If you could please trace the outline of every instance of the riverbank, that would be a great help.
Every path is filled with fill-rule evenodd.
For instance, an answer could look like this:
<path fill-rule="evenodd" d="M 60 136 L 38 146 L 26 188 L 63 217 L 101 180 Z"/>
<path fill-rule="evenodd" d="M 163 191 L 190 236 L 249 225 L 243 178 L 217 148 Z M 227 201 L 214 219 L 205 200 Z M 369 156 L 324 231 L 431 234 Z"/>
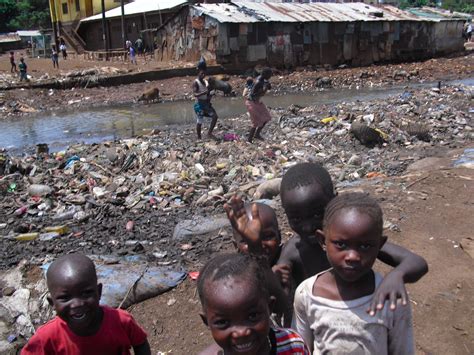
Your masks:
<path fill-rule="evenodd" d="M 316 93 L 325 88 L 355 88 L 392 86 L 406 83 L 440 81 L 459 79 L 471 76 L 474 71 L 474 53 L 450 58 L 438 58 L 421 62 L 381 65 L 358 68 L 300 68 L 292 72 L 276 72 L 272 79 L 272 93 L 278 95 L 289 93 Z M 50 113 L 67 110 L 77 110 L 83 107 L 104 107 L 117 104 L 133 104 L 144 91 L 151 87 L 158 87 L 162 101 L 193 100 L 191 84 L 195 77 L 190 76 L 110 87 L 85 88 L 89 77 L 85 77 L 83 86 L 65 90 L 29 89 L 17 89 L 0 92 L 0 110 L 3 118 L 28 116 L 39 112 Z M 55 71 L 45 68 L 42 61 L 35 70 L 35 59 L 31 59 L 30 65 L 33 75 L 32 82 L 40 80 L 42 75 L 64 81 L 73 69 Z M 123 68 L 123 64 L 114 67 L 112 62 L 110 66 L 98 66 L 92 62 L 88 63 L 92 71 L 91 80 L 99 73 L 106 75 L 114 75 L 139 70 Z M 242 92 L 245 82 L 246 72 L 239 76 L 230 76 L 230 83 L 238 95 Z M 0 64 L 2 80 L 19 80 L 7 71 L 5 62 Z M 83 72 L 83 62 L 76 71 Z"/>

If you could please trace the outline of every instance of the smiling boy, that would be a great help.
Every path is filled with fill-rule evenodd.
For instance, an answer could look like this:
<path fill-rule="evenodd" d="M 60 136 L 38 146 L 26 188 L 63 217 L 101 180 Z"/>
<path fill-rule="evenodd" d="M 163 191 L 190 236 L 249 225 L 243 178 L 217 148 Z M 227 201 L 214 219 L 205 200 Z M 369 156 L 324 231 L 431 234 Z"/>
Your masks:
<path fill-rule="evenodd" d="M 128 312 L 121 310 L 99 305 L 102 289 L 102 284 L 98 283 L 95 267 L 92 261 L 82 254 L 69 254 L 58 259 L 50 265 L 46 274 L 49 293 L 48 302 L 55 309 L 57 316 L 52 320 L 40 327 L 22 351 L 22 355 L 37 354 L 62 354 L 66 355 L 81 354 L 130 354 L 130 347 L 134 349 L 135 354 L 146 355 L 150 354 L 150 349 L 147 339 L 147 335 Z"/>

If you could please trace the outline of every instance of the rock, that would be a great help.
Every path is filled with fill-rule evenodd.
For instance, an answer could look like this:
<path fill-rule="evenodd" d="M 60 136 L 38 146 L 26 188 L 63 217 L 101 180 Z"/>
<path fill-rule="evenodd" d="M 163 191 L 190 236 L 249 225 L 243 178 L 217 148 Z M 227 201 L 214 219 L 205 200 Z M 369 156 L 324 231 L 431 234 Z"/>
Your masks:
<path fill-rule="evenodd" d="M 226 216 L 219 217 L 219 216 L 212 217 L 196 216 L 193 219 L 181 221 L 175 227 L 173 235 L 173 239 L 182 240 L 186 239 L 192 236 L 201 235 L 209 233 L 214 232 L 222 228 L 230 227 L 230 223 Z"/>
<path fill-rule="evenodd" d="M 383 144 L 383 139 L 377 131 L 363 123 L 357 122 L 352 122 L 350 130 L 357 140 L 359 140 L 361 144 L 366 145 L 364 146 L 372 147 L 376 144 Z"/>
<path fill-rule="evenodd" d="M 6 287 L 4 288 L 3 288 L 2 292 L 3 296 L 12 296 L 14 294 L 15 290 L 15 288 L 11 287 Z"/>
<path fill-rule="evenodd" d="M 348 161 L 347 164 L 351 165 L 360 166 L 362 164 L 362 160 L 360 156 L 356 155 L 352 155 Z"/>
<path fill-rule="evenodd" d="M 276 178 L 274 179 L 268 180 L 259 185 L 256 190 L 253 196 L 254 199 L 271 199 L 276 196 L 278 196 L 280 192 L 281 178 Z"/>

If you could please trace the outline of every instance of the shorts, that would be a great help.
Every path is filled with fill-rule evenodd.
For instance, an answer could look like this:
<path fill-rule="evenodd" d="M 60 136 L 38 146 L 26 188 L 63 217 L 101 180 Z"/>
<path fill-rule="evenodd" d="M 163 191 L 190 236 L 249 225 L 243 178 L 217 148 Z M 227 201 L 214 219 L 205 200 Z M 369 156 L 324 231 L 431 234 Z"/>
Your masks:
<path fill-rule="evenodd" d="M 196 117 L 196 120 L 197 124 L 202 124 L 204 117 L 210 117 L 212 118 L 217 117 L 217 114 L 210 102 L 205 102 L 199 101 L 194 104 L 194 109 Z"/>
<path fill-rule="evenodd" d="M 25 80 L 27 81 L 28 80 L 27 75 L 27 73 L 22 71 L 20 71 L 20 81 Z"/>

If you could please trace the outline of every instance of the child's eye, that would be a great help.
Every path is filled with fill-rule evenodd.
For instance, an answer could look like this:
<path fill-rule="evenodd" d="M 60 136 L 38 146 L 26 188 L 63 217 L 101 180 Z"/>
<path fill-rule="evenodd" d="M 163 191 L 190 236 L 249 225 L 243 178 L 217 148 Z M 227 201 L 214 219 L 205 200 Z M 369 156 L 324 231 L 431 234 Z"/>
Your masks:
<path fill-rule="evenodd" d="M 335 244 L 337 248 L 341 249 L 345 249 L 346 247 L 346 243 L 341 241 L 335 241 L 334 244 Z"/>
<path fill-rule="evenodd" d="M 221 320 L 217 320 L 213 322 L 213 323 L 216 328 L 223 329 L 227 327 L 228 327 L 229 322 L 227 320 L 223 320 L 223 319 Z"/>
<path fill-rule="evenodd" d="M 250 321 L 255 322 L 259 320 L 259 313 L 255 312 L 251 312 L 253 313 L 250 313 L 248 317 Z"/>
<path fill-rule="evenodd" d="M 370 244 L 361 244 L 360 247 L 361 250 L 367 250 L 371 248 L 373 246 Z"/>

